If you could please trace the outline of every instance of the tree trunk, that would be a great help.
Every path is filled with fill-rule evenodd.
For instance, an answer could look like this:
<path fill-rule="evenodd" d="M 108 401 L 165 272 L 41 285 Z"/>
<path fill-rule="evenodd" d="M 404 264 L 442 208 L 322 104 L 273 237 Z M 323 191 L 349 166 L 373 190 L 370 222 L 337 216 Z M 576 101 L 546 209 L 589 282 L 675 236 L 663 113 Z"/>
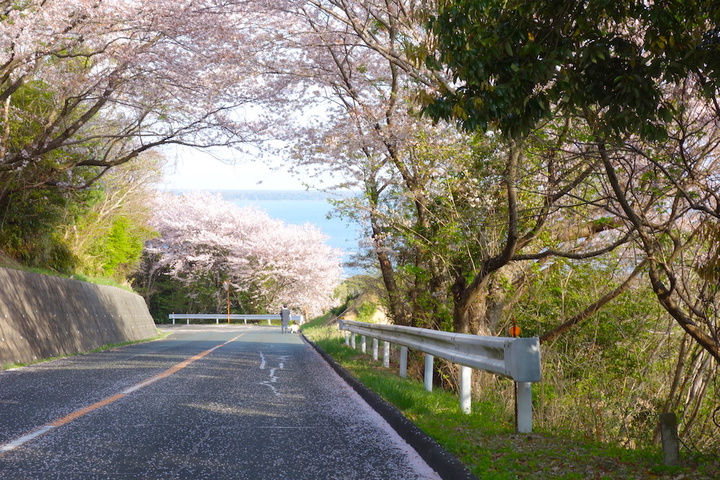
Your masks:
<path fill-rule="evenodd" d="M 392 262 L 385 246 L 384 234 L 380 218 L 376 211 L 379 200 L 379 192 L 376 185 L 372 182 L 366 182 L 366 189 L 370 206 L 370 221 L 372 233 L 373 248 L 378 260 L 384 285 L 387 293 L 389 313 L 395 324 L 402 325 L 408 325 L 407 312 L 396 280 Z"/>
<path fill-rule="evenodd" d="M 474 282 L 469 286 L 467 286 L 463 276 L 459 275 L 452 289 L 454 301 L 453 308 L 453 316 L 454 332 L 459 333 L 485 335 L 491 335 L 487 322 L 486 316 L 487 310 L 487 276 L 479 283 Z"/>

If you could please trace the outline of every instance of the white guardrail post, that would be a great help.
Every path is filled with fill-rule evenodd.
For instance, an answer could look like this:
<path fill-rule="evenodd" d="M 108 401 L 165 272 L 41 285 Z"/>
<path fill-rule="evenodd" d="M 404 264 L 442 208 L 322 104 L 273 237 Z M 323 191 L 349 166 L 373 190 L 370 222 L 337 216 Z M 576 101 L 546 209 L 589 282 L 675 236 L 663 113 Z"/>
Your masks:
<path fill-rule="evenodd" d="M 471 413 L 471 402 L 472 380 L 472 368 L 460 364 L 460 403 L 462 411 L 467 414 Z"/>
<path fill-rule="evenodd" d="M 408 348 L 404 346 L 401 346 L 400 353 L 400 360 L 399 375 L 402 379 L 407 377 L 407 366 L 408 352 Z"/>
<path fill-rule="evenodd" d="M 424 382 L 425 391 L 431 392 L 433 388 L 433 374 L 434 360 L 434 356 L 426 353 L 425 356 Z"/>
<path fill-rule="evenodd" d="M 528 433 L 532 431 L 532 405 L 531 382 L 517 382 L 517 419 L 516 419 L 518 431 L 522 433 Z"/>
<path fill-rule="evenodd" d="M 432 378 L 434 357 L 443 358 L 460 366 L 460 408 L 468 414 L 471 410 L 471 394 L 472 370 L 476 369 L 511 378 L 517 383 L 517 430 L 521 433 L 528 433 L 532 431 L 532 405 L 531 384 L 541 380 L 540 348 L 538 338 L 525 338 L 491 337 L 447 332 L 403 326 L 371 324 L 357 321 L 339 320 L 339 328 L 352 338 L 356 335 L 373 338 L 373 358 L 377 360 L 376 343 L 382 340 L 384 345 L 383 366 L 389 368 L 390 346 L 392 342 L 400 346 L 400 375 L 405 377 L 407 369 L 407 349 L 414 349 L 425 353 L 425 371 L 424 386 L 427 391 L 432 391 Z M 350 340 L 350 347 L 355 348 L 354 340 Z"/>

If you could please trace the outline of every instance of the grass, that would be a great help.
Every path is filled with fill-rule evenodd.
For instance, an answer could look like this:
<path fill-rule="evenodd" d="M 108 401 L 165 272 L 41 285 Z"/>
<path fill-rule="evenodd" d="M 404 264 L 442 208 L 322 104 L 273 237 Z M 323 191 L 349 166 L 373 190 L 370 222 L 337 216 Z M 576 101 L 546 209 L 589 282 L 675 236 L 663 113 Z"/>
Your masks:
<path fill-rule="evenodd" d="M 131 292 L 135 293 L 133 289 L 129 285 L 120 283 L 115 280 L 111 278 L 103 277 L 94 277 L 88 276 L 81 274 L 73 274 L 70 278 L 77 280 L 100 285 L 112 286 Z"/>
<path fill-rule="evenodd" d="M 716 479 L 720 470 L 720 459 L 715 455 L 701 455 L 682 452 L 683 465 L 679 467 L 663 467 L 661 451 L 635 450 L 587 441 L 574 432 L 562 434 L 538 431 L 526 435 L 514 432 L 514 418 L 508 418 L 502 405 L 489 402 L 473 402 L 471 415 L 460 412 L 458 397 L 454 393 L 441 391 L 426 392 L 421 381 L 400 378 L 395 371 L 384 368 L 370 356 L 345 346 L 336 326 L 328 326 L 328 317 L 322 317 L 303 326 L 303 333 L 365 385 L 395 406 L 409 419 L 462 462 L 480 479 L 684 479 L 688 480 Z"/>

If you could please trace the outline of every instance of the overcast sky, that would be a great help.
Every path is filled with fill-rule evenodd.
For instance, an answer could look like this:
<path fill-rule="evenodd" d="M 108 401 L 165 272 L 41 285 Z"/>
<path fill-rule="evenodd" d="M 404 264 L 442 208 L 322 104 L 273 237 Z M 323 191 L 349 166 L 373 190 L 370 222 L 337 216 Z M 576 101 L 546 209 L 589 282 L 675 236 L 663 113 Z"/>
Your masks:
<path fill-rule="evenodd" d="M 235 160 L 235 164 L 225 163 L 219 159 L 197 150 L 190 151 L 186 149 L 174 155 L 167 155 L 169 160 L 164 181 L 160 185 L 160 189 L 207 190 L 305 190 L 302 180 L 294 177 L 277 165 L 275 169 L 259 161 L 255 161 L 249 158 Z"/>

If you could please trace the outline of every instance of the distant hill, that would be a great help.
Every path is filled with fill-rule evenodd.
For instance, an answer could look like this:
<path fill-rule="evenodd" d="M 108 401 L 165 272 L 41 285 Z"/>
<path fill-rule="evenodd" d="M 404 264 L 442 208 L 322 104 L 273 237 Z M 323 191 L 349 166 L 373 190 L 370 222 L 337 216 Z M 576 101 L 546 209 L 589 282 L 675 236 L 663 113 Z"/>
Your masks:
<path fill-rule="evenodd" d="M 251 201 L 255 200 L 259 201 L 280 200 L 324 200 L 328 198 L 328 194 L 314 191 L 296 190 L 226 190 L 221 192 L 224 199 L 233 201 L 236 200 Z"/>

